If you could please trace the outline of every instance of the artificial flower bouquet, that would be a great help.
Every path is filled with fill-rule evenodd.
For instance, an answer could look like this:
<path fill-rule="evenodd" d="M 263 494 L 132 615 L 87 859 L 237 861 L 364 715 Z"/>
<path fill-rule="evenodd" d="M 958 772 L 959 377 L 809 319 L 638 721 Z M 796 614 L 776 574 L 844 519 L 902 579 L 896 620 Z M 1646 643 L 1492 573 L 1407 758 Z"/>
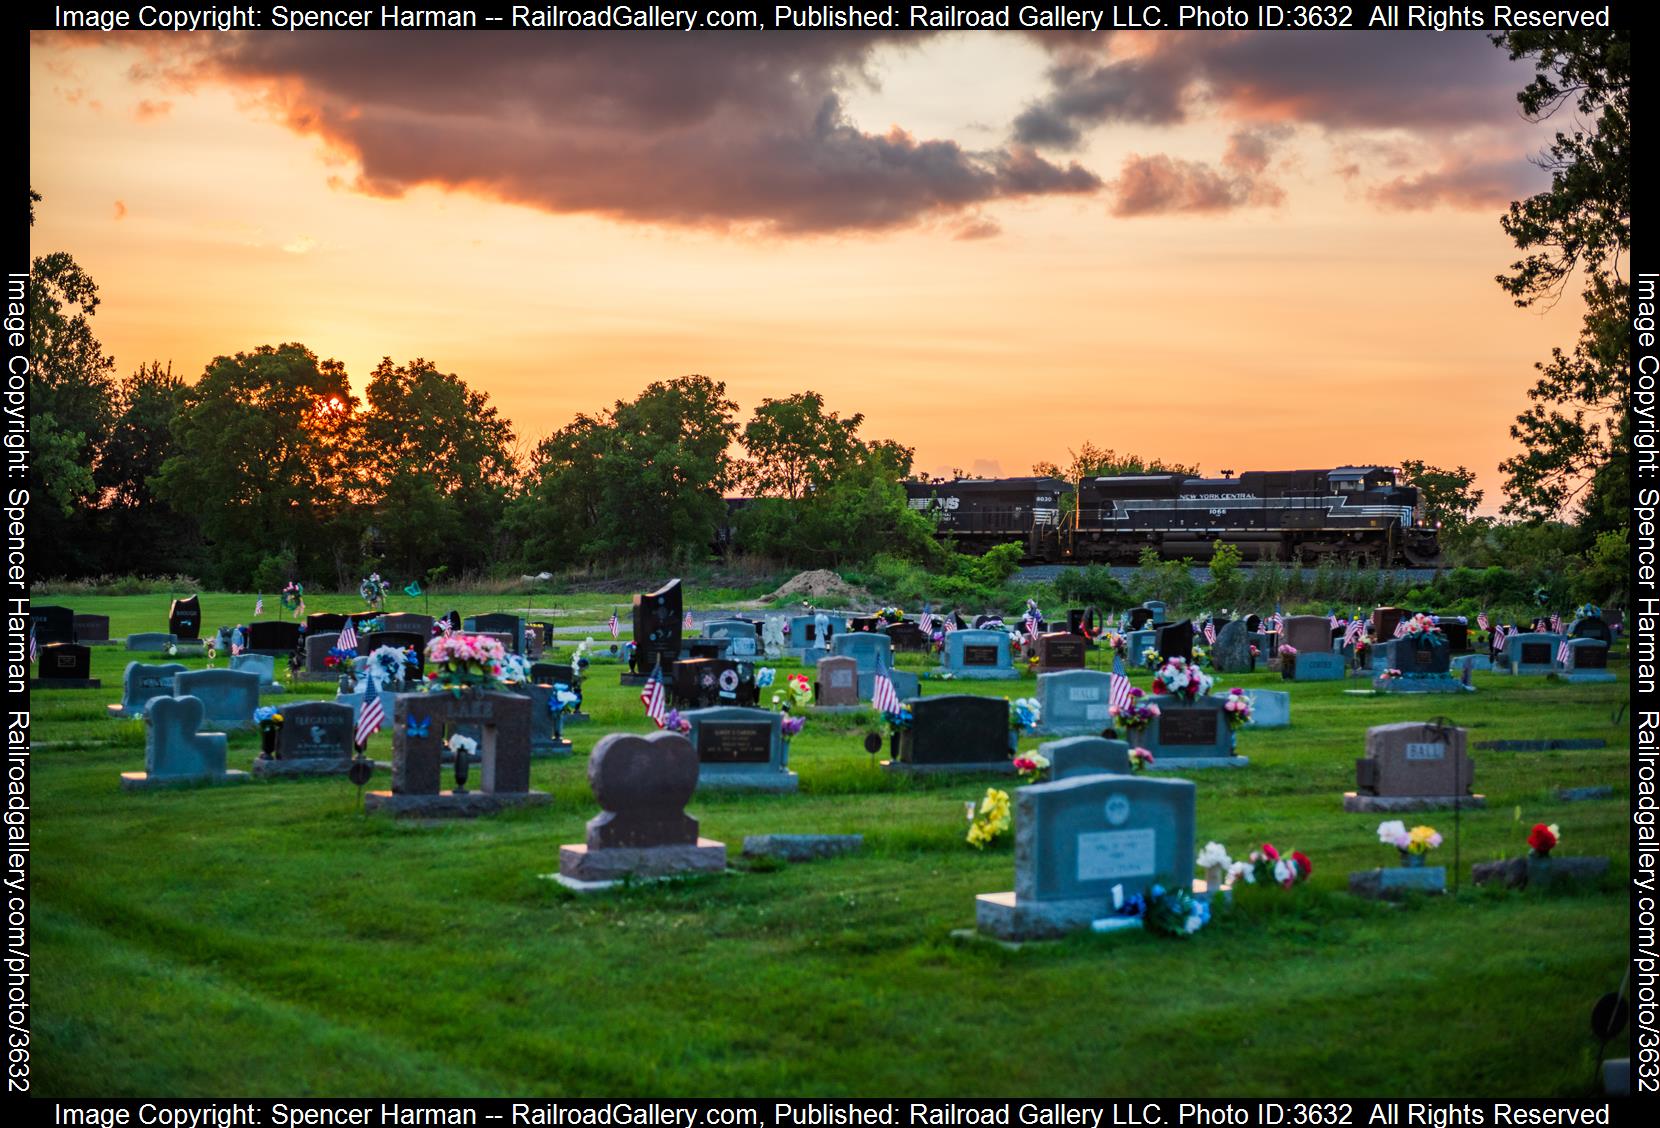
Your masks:
<path fill-rule="evenodd" d="M 990 788 L 977 806 L 972 800 L 966 803 L 969 826 L 965 840 L 977 849 L 983 849 L 1009 831 L 1012 822 L 1010 798 L 1007 792 L 994 788 Z"/>
<path fill-rule="evenodd" d="M 1037 783 L 1042 781 L 1045 773 L 1050 766 L 1050 761 L 1039 752 L 1034 751 L 1017 757 L 1013 760 L 1013 764 L 1022 779 L 1028 783 Z"/>
<path fill-rule="evenodd" d="M 1156 704 L 1146 700 L 1146 693 L 1138 687 L 1129 690 L 1129 704 L 1125 706 L 1109 706 L 1109 714 L 1115 722 L 1115 727 L 1122 730 L 1127 734 L 1134 735 L 1143 732 L 1160 714 L 1160 707 Z"/>
<path fill-rule="evenodd" d="M 1141 772 L 1152 766 L 1155 762 L 1155 757 L 1152 751 L 1140 746 L 1131 748 L 1128 754 L 1133 772 Z"/>
<path fill-rule="evenodd" d="M 491 689 L 500 688 L 506 650 L 499 641 L 488 636 L 453 633 L 430 640 L 427 646 L 428 679 L 433 685 L 454 691 L 458 695 L 467 688 Z"/>
<path fill-rule="evenodd" d="M 1424 825 L 1415 826 L 1408 830 L 1402 820 L 1392 820 L 1381 823 L 1377 830 L 1380 843 L 1397 848 L 1404 864 L 1422 864 L 1425 855 L 1441 846 L 1443 838 L 1434 828 Z"/>
<path fill-rule="evenodd" d="M 1559 842 L 1560 834 L 1558 824 L 1534 824 L 1526 839 L 1529 850 L 1529 856 L 1540 859 L 1547 858 Z"/>
<path fill-rule="evenodd" d="M 1214 681 L 1194 664 L 1178 656 L 1170 659 L 1156 671 L 1153 682 L 1154 693 L 1158 695 L 1168 695 L 1176 699 L 1191 702 L 1209 693 Z"/>
<path fill-rule="evenodd" d="M 1224 716 L 1230 729 L 1238 729 L 1250 721 L 1252 714 L 1252 702 L 1243 689 L 1234 686 L 1225 696 L 1223 707 Z"/>

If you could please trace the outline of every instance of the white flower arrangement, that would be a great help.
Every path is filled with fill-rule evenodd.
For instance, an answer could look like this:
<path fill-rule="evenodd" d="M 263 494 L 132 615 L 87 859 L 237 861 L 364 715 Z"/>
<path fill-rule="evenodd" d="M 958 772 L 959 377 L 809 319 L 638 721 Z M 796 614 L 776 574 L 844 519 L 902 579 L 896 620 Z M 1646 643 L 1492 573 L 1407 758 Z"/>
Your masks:
<path fill-rule="evenodd" d="M 1196 864 L 1199 868 L 1207 870 L 1214 868 L 1229 869 L 1233 864 L 1232 860 L 1223 844 L 1213 841 L 1208 843 L 1200 852 L 1196 860 Z"/>
<path fill-rule="evenodd" d="M 475 739 L 462 734 L 456 733 L 451 736 L 448 742 L 448 749 L 458 757 L 464 755 L 470 758 L 477 754 L 478 743 Z"/>
<path fill-rule="evenodd" d="M 359 681 L 360 689 L 364 680 L 378 689 L 393 685 L 402 685 L 411 668 L 405 651 L 397 647 L 386 645 L 376 648 L 363 662 L 363 678 Z"/>

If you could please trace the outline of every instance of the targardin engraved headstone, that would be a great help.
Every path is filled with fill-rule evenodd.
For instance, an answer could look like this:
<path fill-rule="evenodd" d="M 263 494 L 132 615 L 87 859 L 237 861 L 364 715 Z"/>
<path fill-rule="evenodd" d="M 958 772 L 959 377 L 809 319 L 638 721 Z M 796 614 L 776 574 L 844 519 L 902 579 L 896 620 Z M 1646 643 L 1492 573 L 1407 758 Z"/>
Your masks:
<path fill-rule="evenodd" d="M 125 718 L 143 717 L 148 702 L 155 697 L 172 696 L 174 689 L 174 676 L 187 670 L 183 664 L 147 664 L 131 660 L 124 670 L 122 702 L 106 706 L 110 717 Z"/>
<path fill-rule="evenodd" d="M 1145 894 L 1155 884 L 1180 887 L 1190 880 L 1195 852 L 1196 787 L 1191 781 L 1146 779 L 1133 776 L 1088 774 L 1018 789 L 1015 793 L 1015 890 L 978 896 L 975 903 L 978 930 L 1002 940 L 1022 940 L 1056 936 L 1089 927 L 1093 921 L 1114 915 L 1114 889 L 1122 899 Z"/>
<path fill-rule="evenodd" d="M 1365 757 L 1356 762 L 1357 791 L 1344 794 L 1344 809 L 1353 812 L 1429 810 L 1454 806 L 1484 807 L 1485 797 L 1469 793 L 1474 781 L 1474 766 L 1467 754 L 1467 730 L 1459 727 L 1415 722 L 1403 722 L 1372 727 L 1367 730 Z"/>
<path fill-rule="evenodd" d="M 1040 635 L 1036 641 L 1036 652 L 1039 660 L 1037 670 L 1041 674 L 1064 670 L 1083 670 L 1086 664 L 1086 653 L 1083 637 L 1065 632 L 1052 632 Z"/>
<path fill-rule="evenodd" d="M 1167 694 L 1153 698 L 1161 711 L 1146 731 L 1140 744 L 1155 754 L 1155 770 L 1213 766 L 1239 767 L 1249 763 L 1246 757 L 1234 755 L 1234 735 L 1228 726 L 1222 697 L 1199 697 L 1190 703 L 1178 702 Z"/>
<path fill-rule="evenodd" d="M 44 646 L 51 643 L 74 643 L 74 613 L 71 608 L 52 605 L 32 605 L 30 609 L 30 622 L 37 644 Z"/>
<path fill-rule="evenodd" d="M 955 631 L 945 636 L 943 655 L 943 670 L 958 679 L 1004 679 L 1016 676 L 1011 660 L 1009 635 L 1004 631 L 996 629 L 965 629 Z"/>
<path fill-rule="evenodd" d="M 692 743 L 678 733 L 658 732 L 645 737 L 615 733 L 600 739 L 588 761 L 588 780 L 603 813 L 587 822 L 586 843 L 560 846 L 559 882 L 577 890 L 600 889 L 624 877 L 647 878 L 694 872 L 722 872 L 727 864 L 724 843 L 698 837 L 698 822 L 683 811 L 698 785 L 700 765 Z"/>
<path fill-rule="evenodd" d="M 1085 775 L 1128 774 L 1132 771 L 1129 755 L 1130 745 L 1127 741 L 1096 736 L 1076 736 L 1041 744 L 1038 751 L 1050 761 L 1049 781 L 1057 781 Z"/>
<path fill-rule="evenodd" d="M 816 705 L 827 708 L 848 708 L 860 706 L 857 661 L 849 656 L 830 656 L 820 659 L 816 668 Z"/>
<path fill-rule="evenodd" d="M 1098 735 L 1114 723 L 1109 711 L 1110 703 L 1111 674 L 1093 670 L 1073 670 L 1038 675 L 1036 697 L 1040 705 L 1041 722 L 1036 731 L 1046 735 Z"/>
<path fill-rule="evenodd" d="M 250 778 L 247 772 L 226 770 L 227 737 L 224 733 L 200 731 L 204 717 L 203 702 L 190 696 L 152 698 L 146 705 L 145 771 L 121 773 L 121 786 L 130 790 L 202 783 L 229 783 L 245 781 Z"/>
<path fill-rule="evenodd" d="M 109 616 L 103 615 L 76 613 L 73 617 L 73 625 L 74 641 L 80 645 L 93 646 L 113 645 L 109 632 Z"/>
<path fill-rule="evenodd" d="M 444 817 L 488 814 L 509 806 L 548 804 L 548 793 L 530 790 L 531 699 L 525 696 L 497 691 L 468 691 L 459 696 L 447 693 L 399 694 L 394 698 L 392 736 L 392 790 L 366 793 L 365 811 L 385 811 L 399 816 Z M 480 767 L 476 791 L 459 786 L 453 790 L 442 790 L 443 762 L 449 737 L 463 727 L 477 732 Z"/>
<path fill-rule="evenodd" d="M 1009 705 L 1006 699 L 968 695 L 942 695 L 905 700 L 912 717 L 910 726 L 895 733 L 892 742 L 892 759 L 883 765 L 891 770 L 938 772 L 1012 772 L 1012 743 L 1009 725 Z"/>
<path fill-rule="evenodd" d="M 182 640 L 194 640 L 199 639 L 202 624 L 200 602 L 196 596 L 183 599 L 176 599 L 171 602 L 168 627 L 169 633 Z"/>
<path fill-rule="evenodd" d="M 88 647 L 72 643 L 51 643 L 40 648 L 37 669 L 38 677 L 29 680 L 29 689 L 95 689 L 101 687 L 101 681 L 90 677 L 91 653 Z"/>
<path fill-rule="evenodd" d="M 207 669 L 181 672 L 174 677 L 174 696 L 194 696 L 202 702 L 207 722 L 216 729 L 234 730 L 254 727 L 254 713 L 259 703 L 260 677 L 253 673 L 232 670 Z"/>
<path fill-rule="evenodd" d="M 354 753 L 354 710 L 343 704 L 324 701 L 303 701 L 282 706 L 283 723 L 277 734 L 275 758 L 257 757 L 252 765 L 254 776 L 343 775 L 349 773 Z"/>
<path fill-rule="evenodd" d="M 1330 623 L 1324 616 L 1291 616 L 1286 621 L 1285 636 L 1282 643 L 1282 664 L 1285 660 L 1283 649 L 1289 647 L 1295 650 L 1292 669 L 1292 679 L 1301 682 L 1309 681 L 1340 680 L 1345 676 L 1344 662 L 1341 656 L 1332 652 Z"/>
<path fill-rule="evenodd" d="M 689 736 L 698 755 L 699 763 L 698 790 L 734 790 L 797 791 L 799 784 L 796 773 L 788 769 L 788 746 L 782 735 L 782 714 L 760 709 L 719 707 L 689 711 L 682 716 L 693 726 Z"/>

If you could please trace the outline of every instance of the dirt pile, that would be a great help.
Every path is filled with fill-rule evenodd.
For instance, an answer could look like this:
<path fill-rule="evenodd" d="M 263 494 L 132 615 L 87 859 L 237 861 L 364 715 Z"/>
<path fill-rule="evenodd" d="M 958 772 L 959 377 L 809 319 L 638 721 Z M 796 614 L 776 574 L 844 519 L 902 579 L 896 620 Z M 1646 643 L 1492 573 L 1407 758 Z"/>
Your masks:
<path fill-rule="evenodd" d="M 815 604 L 844 607 L 874 606 L 874 598 L 869 592 L 849 584 L 834 572 L 820 569 L 799 573 L 765 598 L 770 601 L 775 600 L 809 601 Z"/>

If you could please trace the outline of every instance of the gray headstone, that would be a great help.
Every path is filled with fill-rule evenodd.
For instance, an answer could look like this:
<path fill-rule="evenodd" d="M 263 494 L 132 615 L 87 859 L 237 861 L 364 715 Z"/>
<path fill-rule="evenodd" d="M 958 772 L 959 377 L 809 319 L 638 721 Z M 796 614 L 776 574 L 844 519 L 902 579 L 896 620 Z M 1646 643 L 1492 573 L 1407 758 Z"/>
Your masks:
<path fill-rule="evenodd" d="M 1209 653 L 1211 665 L 1220 673 L 1240 673 L 1251 672 L 1254 668 L 1254 661 L 1251 655 L 1251 639 L 1244 620 L 1235 620 L 1222 627 Z"/>
<path fill-rule="evenodd" d="M 872 673 L 889 670 L 893 667 L 892 642 L 887 636 L 873 632 L 836 634 L 831 641 L 830 652 L 833 656 L 854 658 L 860 673 Z"/>
<path fill-rule="evenodd" d="M 1154 698 L 1161 711 L 1148 728 L 1142 745 L 1154 753 L 1159 767 L 1167 767 L 1171 761 L 1214 760 L 1228 759 L 1233 756 L 1234 736 L 1227 723 L 1221 697 L 1200 697 L 1190 703 L 1178 704 L 1166 695 Z"/>
<path fill-rule="evenodd" d="M 198 698 L 185 695 L 176 697 L 156 697 L 147 702 L 145 767 L 151 781 L 209 778 L 225 774 L 227 739 L 226 734 L 200 731 L 204 720 L 204 703 Z"/>
<path fill-rule="evenodd" d="M 330 651 L 337 648 L 339 636 L 338 632 L 325 632 L 314 635 L 308 635 L 305 640 L 306 660 L 305 676 L 309 679 L 326 679 L 339 677 L 339 669 L 331 669 L 327 664 L 327 658 Z"/>
<path fill-rule="evenodd" d="M 124 671 L 121 703 L 106 706 L 112 716 L 130 718 L 144 716 L 146 704 L 153 698 L 173 695 L 175 675 L 188 671 L 186 666 L 177 663 L 151 664 L 130 661 Z"/>
<path fill-rule="evenodd" d="M 130 651 L 145 652 L 160 652 L 177 643 L 177 637 L 169 633 L 142 632 L 127 635 L 125 648 Z"/>
<path fill-rule="evenodd" d="M 1454 726 L 1440 727 L 1413 721 L 1371 727 L 1367 730 L 1365 757 L 1357 761 L 1357 790 L 1359 794 L 1386 797 L 1448 797 L 1467 794 L 1474 781 L 1474 766 L 1467 754 L 1467 730 Z"/>
<path fill-rule="evenodd" d="M 1040 733 L 1060 735 L 1075 734 L 1097 735 L 1113 724 L 1109 711 L 1112 675 L 1101 671 L 1087 670 L 1072 670 L 1038 675 L 1036 696 L 1041 710 Z"/>
<path fill-rule="evenodd" d="M 1127 741 L 1103 738 L 1099 736 L 1077 736 L 1041 744 L 1039 750 L 1050 762 L 1049 777 L 1052 782 L 1084 775 L 1115 774 L 1129 774 L 1132 770 L 1129 755 L 1130 745 Z"/>
<path fill-rule="evenodd" d="M 277 757 L 283 760 L 350 760 L 354 752 L 354 717 L 352 708 L 339 703 L 322 701 L 305 701 L 283 706 L 283 723 L 277 740 Z"/>
<path fill-rule="evenodd" d="M 446 693 L 399 694 L 394 698 L 392 745 L 392 792 L 398 795 L 437 795 L 441 788 L 443 758 L 449 734 L 461 728 L 476 729 L 481 763 L 476 789 L 486 794 L 525 794 L 529 792 L 531 747 L 531 702 L 528 697 L 502 692 L 480 692 L 455 696 Z"/>
<path fill-rule="evenodd" d="M 1555 653 L 1564 636 L 1551 633 L 1526 632 L 1511 635 L 1506 639 L 1502 662 L 1512 674 L 1529 675 L 1545 675 L 1556 671 Z"/>
<path fill-rule="evenodd" d="M 256 674 L 260 681 L 260 690 L 280 692 L 282 687 L 275 680 L 276 658 L 265 654 L 248 653 L 232 656 L 228 662 L 228 669 Z"/>
<path fill-rule="evenodd" d="M 1246 689 L 1246 696 L 1252 701 L 1252 715 L 1249 725 L 1255 728 L 1275 728 L 1290 726 L 1290 694 L 1286 692 L 1257 689 Z"/>
<path fill-rule="evenodd" d="M 1016 676 L 1011 662 L 1010 641 L 1006 631 L 994 629 L 965 629 L 952 632 L 945 637 L 943 656 L 943 669 L 958 679 L 1006 679 Z"/>
<path fill-rule="evenodd" d="M 787 756 L 788 749 L 781 732 L 782 714 L 760 709 L 726 706 L 687 711 L 681 716 L 693 726 L 689 736 L 699 760 L 698 790 L 736 789 L 794 791 L 798 784 L 797 775 L 788 769 Z"/>
<path fill-rule="evenodd" d="M 229 730 L 254 727 L 253 715 L 259 704 L 261 680 L 256 674 L 231 670 L 206 669 L 178 673 L 174 679 L 174 696 L 191 696 L 200 700 L 205 711 L 206 723 Z"/>

